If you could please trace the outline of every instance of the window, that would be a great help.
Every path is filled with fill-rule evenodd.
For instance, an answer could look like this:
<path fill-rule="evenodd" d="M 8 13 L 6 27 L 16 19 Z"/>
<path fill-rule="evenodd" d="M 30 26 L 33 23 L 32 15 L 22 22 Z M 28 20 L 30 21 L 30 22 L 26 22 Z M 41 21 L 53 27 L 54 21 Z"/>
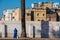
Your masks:
<path fill-rule="evenodd" d="M 43 16 L 45 15 L 44 13 Z"/>
<path fill-rule="evenodd" d="M 39 13 L 36 15 L 39 16 Z"/>
<path fill-rule="evenodd" d="M 28 14 L 27 12 L 27 16 L 30 16 L 29 12 Z"/>
<path fill-rule="evenodd" d="M 5 15 L 4 16 L 5 18 Z"/>
<path fill-rule="evenodd" d="M 16 17 L 11 17 L 14 19 Z"/>
<path fill-rule="evenodd" d="M 38 21 L 40 21 L 39 18 Z"/>
<path fill-rule="evenodd" d="M 14 10 L 11 12 L 16 12 Z"/>
<path fill-rule="evenodd" d="M 43 19 L 40 21 L 45 21 Z"/>
<path fill-rule="evenodd" d="M 57 4 L 56 6 L 58 6 Z"/>

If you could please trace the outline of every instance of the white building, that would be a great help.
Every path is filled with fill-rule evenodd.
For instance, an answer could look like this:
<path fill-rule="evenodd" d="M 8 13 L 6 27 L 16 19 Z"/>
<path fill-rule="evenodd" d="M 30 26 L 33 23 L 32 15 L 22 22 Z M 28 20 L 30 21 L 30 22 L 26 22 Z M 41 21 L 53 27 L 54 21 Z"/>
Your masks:
<path fill-rule="evenodd" d="M 32 3 L 32 8 L 38 8 L 38 3 Z"/>
<path fill-rule="evenodd" d="M 46 31 L 48 32 L 48 34 L 50 38 L 53 38 L 53 37 L 59 37 L 60 34 L 59 33 L 60 33 L 60 22 L 47 22 L 47 23 L 41 22 L 41 21 L 26 21 L 26 33 L 27 33 L 27 37 L 33 38 L 33 32 L 35 31 L 35 36 L 36 38 L 41 38 L 41 32 Z M 2 36 L 2 38 L 5 38 L 5 25 L 7 25 L 7 33 L 8 35 L 7 36 L 8 36 L 8 38 L 13 38 L 14 35 L 14 30 L 16 28 L 18 30 L 18 36 L 21 37 L 21 34 L 22 34 L 22 26 L 21 26 L 21 21 L 0 21 L 0 32 L 1 33 L 0 36 Z M 35 27 L 35 30 L 33 31 L 33 27 Z M 42 29 L 42 27 L 44 28 Z M 53 35 L 54 33 L 55 35 Z M 45 28 L 48 27 L 48 28 Z M 48 31 L 47 30 L 48 30 Z M 45 32 L 46 33 L 46 32 Z M 59 35 L 58 34 L 59 34 Z"/>
<path fill-rule="evenodd" d="M 14 9 L 6 9 L 8 10 L 4 10 L 3 13 L 5 20 L 6 21 L 10 20 L 8 21 L 12 20 L 10 19 L 12 15 L 14 12 L 13 13 Z"/>
<path fill-rule="evenodd" d="M 54 9 L 58 9 L 60 5 L 58 1 L 57 3 L 53 3 L 53 7 Z"/>
<path fill-rule="evenodd" d="M 3 11 L 3 20 L 6 21 L 19 21 L 21 17 L 21 13 L 19 8 L 14 8 L 16 9 L 7 9 Z"/>

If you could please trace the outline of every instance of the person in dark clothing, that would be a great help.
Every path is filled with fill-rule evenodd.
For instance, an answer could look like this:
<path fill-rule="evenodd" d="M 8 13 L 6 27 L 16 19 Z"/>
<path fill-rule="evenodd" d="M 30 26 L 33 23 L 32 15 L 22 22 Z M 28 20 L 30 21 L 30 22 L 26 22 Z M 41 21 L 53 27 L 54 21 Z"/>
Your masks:
<path fill-rule="evenodd" d="M 17 29 L 15 27 L 14 32 L 14 38 L 17 38 Z"/>

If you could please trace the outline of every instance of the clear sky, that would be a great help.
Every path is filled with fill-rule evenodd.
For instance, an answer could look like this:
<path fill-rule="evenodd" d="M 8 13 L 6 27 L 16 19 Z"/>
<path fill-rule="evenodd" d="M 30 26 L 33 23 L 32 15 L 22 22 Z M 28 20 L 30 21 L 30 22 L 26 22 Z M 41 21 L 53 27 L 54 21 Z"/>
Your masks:
<path fill-rule="evenodd" d="M 3 14 L 3 10 L 6 9 L 10 9 L 18 7 L 20 8 L 21 1 L 20 3 L 20 1 L 22 0 L 0 0 L 0 16 L 1 18 Z M 49 2 L 49 0 L 25 0 L 26 4 L 26 8 L 30 8 L 32 3 L 37 2 Z M 53 2 L 60 2 L 60 0 L 53 0 Z"/>

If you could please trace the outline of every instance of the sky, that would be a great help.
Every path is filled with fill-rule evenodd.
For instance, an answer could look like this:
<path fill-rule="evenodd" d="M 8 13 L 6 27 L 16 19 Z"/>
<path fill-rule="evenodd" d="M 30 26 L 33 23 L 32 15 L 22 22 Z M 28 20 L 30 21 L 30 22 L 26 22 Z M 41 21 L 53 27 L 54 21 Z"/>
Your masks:
<path fill-rule="evenodd" d="M 3 15 L 3 10 L 7 9 L 18 8 L 16 7 L 20 8 L 21 6 L 21 2 L 20 1 L 22 0 L 0 0 L 0 17 L 4 16 Z M 26 9 L 27 8 L 31 8 L 31 4 L 33 3 L 44 2 L 49 2 L 49 0 L 25 0 Z M 53 2 L 60 2 L 60 0 L 53 0 Z"/>

